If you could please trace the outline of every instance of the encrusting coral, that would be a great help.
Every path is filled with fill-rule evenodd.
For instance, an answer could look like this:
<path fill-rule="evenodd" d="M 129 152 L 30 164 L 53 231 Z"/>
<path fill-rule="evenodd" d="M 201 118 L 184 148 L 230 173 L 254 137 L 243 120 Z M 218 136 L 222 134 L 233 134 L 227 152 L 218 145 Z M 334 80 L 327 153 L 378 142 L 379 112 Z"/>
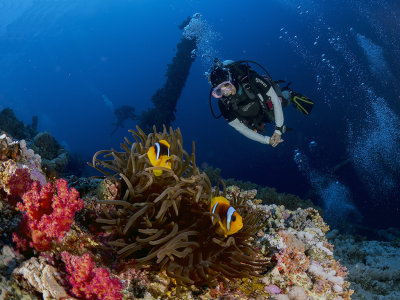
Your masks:
<path fill-rule="evenodd" d="M 257 275 L 266 267 L 267 260 L 262 260 L 249 242 L 263 224 L 259 214 L 244 202 L 231 202 L 243 218 L 244 227 L 237 233 L 227 238 L 219 236 L 212 225 L 211 216 L 220 217 L 210 212 L 210 203 L 213 192 L 208 177 L 198 169 L 195 163 L 194 144 L 191 156 L 182 148 L 182 137 L 179 129 L 167 132 L 166 128 L 159 134 L 154 127 L 154 132 L 147 135 L 137 127 L 137 131 L 131 131 L 135 142 L 126 139 L 122 146 L 123 151 L 110 150 L 97 152 L 93 158 L 92 166 L 106 175 L 121 177 L 125 186 L 125 192 L 122 200 L 102 200 L 104 217 L 96 220 L 109 232 L 114 236 L 114 240 L 108 244 L 113 247 L 120 259 L 133 257 L 137 265 L 147 266 L 157 270 L 164 270 L 181 285 L 200 284 L 213 284 L 231 278 L 242 278 Z M 170 146 L 172 169 L 152 166 L 146 154 L 149 148 L 160 140 L 166 140 Z M 163 170 L 162 176 L 154 176 L 153 170 Z M 218 187 L 213 195 L 220 194 Z"/>

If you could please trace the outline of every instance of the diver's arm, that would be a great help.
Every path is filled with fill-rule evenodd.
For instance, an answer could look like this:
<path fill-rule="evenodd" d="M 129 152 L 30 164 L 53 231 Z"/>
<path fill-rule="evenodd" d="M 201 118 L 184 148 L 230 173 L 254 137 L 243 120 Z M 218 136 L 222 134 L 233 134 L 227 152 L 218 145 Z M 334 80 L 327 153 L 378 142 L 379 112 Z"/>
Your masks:
<path fill-rule="evenodd" d="M 270 140 L 270 136 L 264 136 L 250 129 L 242 123 L 237 119 L 234 119 L 234 120 L 227 123 L 240 133 L 250 139 L 254 141 L 256 141 L 263 144 L 269 144 Z"/>
<path fill-rule="evenodd" d="M 259 92 L 257 95 L 260 99 L 262 103 L 266 103 L 264 102 L 265 94 L 270 98 L 273 105 L 274 117 L 275 122 L 277 128 L 283 128 L 284 120 L 282 105 L 280 100 L 274 88 L 274 83 L 267 78 L 263 80 L 258 77 L 254 78 L 253 83 L 257 88 Z M 274 133 L 281 135 L 285 131 L 281 130 L 275 129 Z"/>
<path fill-rule="evenodd" d="M 284 123 L 284 119 L 281 101 L 273 88 L 272 86 L 267 93 L 267 94 L 271 99 L 272 105 L 273 103 L 274 112 L 274 116 L 276 127 L 282 127 Z M 275 133 L 282 134 L 282 131 L 278 130 L 275 130 Z"/>

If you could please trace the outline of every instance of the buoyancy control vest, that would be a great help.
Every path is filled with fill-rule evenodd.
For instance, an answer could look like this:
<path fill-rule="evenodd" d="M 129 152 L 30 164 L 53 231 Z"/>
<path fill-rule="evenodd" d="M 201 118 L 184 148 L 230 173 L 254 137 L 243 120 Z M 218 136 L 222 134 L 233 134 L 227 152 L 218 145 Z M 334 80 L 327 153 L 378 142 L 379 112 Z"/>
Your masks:
<path fill-rule="evenodd" d="M 267 93 L 272 86 L 275 89 L 274 85 L 278 86 L 266 77 L 262 77 L 248 66 L 241 64 L 234 64 L 229 69 L 231 76 L 234 80 L 233 82 L 237 88 L 237 93 L 234 95 L 220 100 L 220 109 L 225 118 L 229 121 L 237 118 L 249 128 L 253 130 L 261 133 L 265 132 L 264 125 L 265 123 L 269 123 L 274 121 L 273 103 Z"/>
<path fill-rule="evenodd" d="M 211 104 L 211 89 L 209 98 L 211 111 L 215 119 L 223 115 L 228 122 L 237 118 L 247 126 L 256 131 L 263 131 L 264 123 L 269 123 L 274 121 L 273 105 L 271 100 L 267 93 L 272 86 L 279 97 L 282 97 L 282 93 L 277 83 L 274 82 L 267 71 L 263 67 L 257 63 L 252 61 L 237 61 L 222 66 L 219 64 L 211 73 L 210 80 L 213 87 L 218 83 L 213 81 L 217 79 L 222 80 L 229 80 L 236 86 L 237 92 L 234 96 L 220 98 L 218 102 L 221 113 L 218 117 L 213 112 Z M 265 72 L 265 76 L 261 76 L 249 66 L 249 63 L 257 64 Z M 220 74 L 216 71 L 220 71 Z"/>

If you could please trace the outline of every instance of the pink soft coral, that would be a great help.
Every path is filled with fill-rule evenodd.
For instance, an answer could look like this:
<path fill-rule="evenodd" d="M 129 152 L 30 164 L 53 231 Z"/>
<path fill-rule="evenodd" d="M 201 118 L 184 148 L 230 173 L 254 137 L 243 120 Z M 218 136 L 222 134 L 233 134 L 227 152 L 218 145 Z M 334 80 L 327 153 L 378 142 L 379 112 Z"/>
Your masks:
<path fill-rule="evenodd" d="M 94 262 L 89 254 L 84 254 L 82 257 L 74 256 L 65 251 L 61 254 L 66 266 L 66 270 L 69 274 L 67 277 L 72 287 L 71 292 L 74 296 L 86 299 L 95 300 L 107 300 L 122 299 L 123 297 L 122 293 L 120 292 L 122 288 L 122 284 L 117 278 L 110 278 L 109 272 L 103 268 L 94 268 Z"/>
<path fill-rule="evenodd" d="M 79 197 L 79 193 L 75 188 L 68 189 L 68 184 L 66 180 L 62 179 L 58 179 L 56 183 L 56 187 L 49 183 L 42 187 L 39 182 L 34 182 L 30 190 L 23 195 L 23 202 L 19 202 L 17 206 L 21 211 L 25 212 L 20 227 L 23 236 L 30 241 L 29 246 L 38 250 L 43 251 L 49 249 L 51 241 L 60 242 L 69 230 L 76 212 L 83 208 L 83 201 Z M 14 233 L 13 239 L 21 249 L 23 239 Z"/>
<path fill-rule="evenodd" d="M 22 197 L 25 192 L 30 188 L 33 181 L 30 177 L 29 169 L 25 168 L 19 168 L 14 171 L 14 172 L 8 179 L 5 185 L 6 189 L 6 190 L 10 191 L 8 192 L 9 196 L 14 197 L 18 196 Z"/>

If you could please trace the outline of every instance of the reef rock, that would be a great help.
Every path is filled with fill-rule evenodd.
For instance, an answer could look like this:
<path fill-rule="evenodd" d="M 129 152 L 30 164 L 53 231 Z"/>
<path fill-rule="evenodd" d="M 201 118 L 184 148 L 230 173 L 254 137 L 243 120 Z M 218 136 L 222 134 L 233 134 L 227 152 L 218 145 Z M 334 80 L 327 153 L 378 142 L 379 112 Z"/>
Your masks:
<path fill-rule="evenodd" d="M 274 299 L 349 299 L 353 291 L 348 291 L 349 283 L 345 280 L 347 273 L 346 268 L 336 261 L 333 255 L 333 245 L 328 243 L 325 233 L 330 229 L 315 208 L 288 210 L 284 206 L 256 204 L 262 201 L 254 199 L 255 191 L 241 191 L 238 187 L 232 186 L 227 188 L 227 197 L 247 197 L 249 205 L 258 210 L 263 210 L 267 220 L 267 225 L 258 232 L 255 242 L 265 256 L 272 255 L 272 260 L 276 263 L 273 269 L 261 279 L 265 286 L 264 290 Z"/>
<path fill-rule="evenodd" d="M 352 236 L 342 235 L 336 236 L 334 240 L 335 246 L 334 254 L 347 266 L 349 273 L 348 280 L 351 284 L 351 288 L 355 290 L 353 299 L 376 299 L 395 300 L 400 299 L 400 235 L 394 236 L 390 229 L 387 234 L 392 236 L 390 241 L 370 241 L 361 239 L 357 239 Z"/>
<path fill-rule="evenodd" d="M 47 264 L 35 257 L 34 257 L 26 261 L 18 268 L 14 270 L 13 275 L 19 277 L 20 276 L 28 282 L 37 291 L 43 294 L 43 299 L 74 299 L 67 294 L 63 287 L 59 284 L 60 276 L 58 272 L 54 267 Z"/>
<path fill-rule="evenodd" d="M 28 149 L 25 140 L 18 141 L 13 139 L 5 134 L 1 134 L 0 137 L 0 190 L 6 193 L 10 197 L 21 197 L 27 185 L 30 185 L 30 181 L 39 181 L 43 186 L 47 182 L 46 178 L 41 169 L 41 157 L 34 153 L 33 149 Z"/>
<path fill-rule="evenodd" d="M 44 169 L 48 170 L 48 172 L 55 172 L 61 174 L 65 168 L 68 163 L 68 152 L 63 148 L 61 146 L 50 133 L 46 132 L 39 132 L 34 138 L 34 142 L 32 146 L 36 153 L 39 153 L 42 158 L 42 164 Z"/>

